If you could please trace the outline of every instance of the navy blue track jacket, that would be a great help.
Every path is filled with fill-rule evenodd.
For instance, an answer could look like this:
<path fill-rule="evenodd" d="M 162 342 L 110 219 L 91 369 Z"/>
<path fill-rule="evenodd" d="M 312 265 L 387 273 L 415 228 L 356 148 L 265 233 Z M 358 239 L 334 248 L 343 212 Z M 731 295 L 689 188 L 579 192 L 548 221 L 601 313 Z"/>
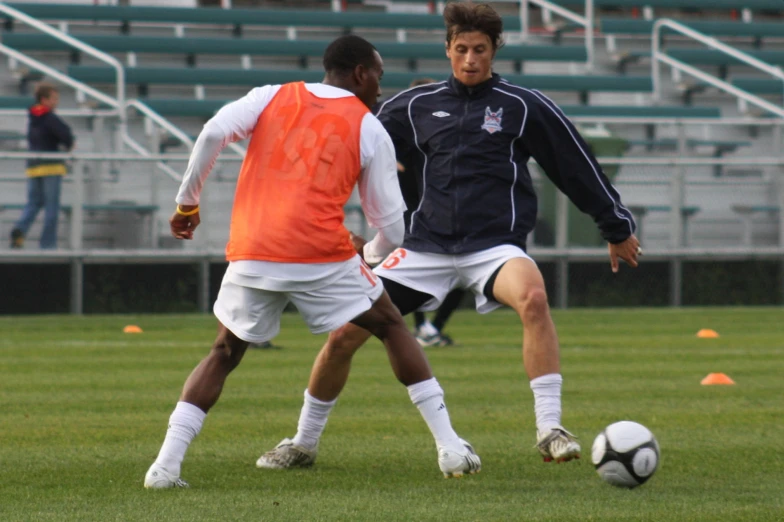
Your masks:
<path fill-rule="evenodd" d="M 527 163 L 532 156 L 559 189 L 567 195 L 580 210 L 593 216 L 607 242 L 620 243 L 634 233 L 635 225 L 632 215 L 621 203 L 620 196 L 608 180 L 576 129 L 554 102 L 539 92 L 512 85 L 494 73 L 492 78 L 470 89 L 451 76 L 447 81 L 410 88 L 391 98 L 380 106 L 377 115 L 392 138 L 398 158 L 407 166 L 403 176 L 418 175 L 419 202 L 412 212 L 403 247 L 417 251 L 444 254 L 464 254 L 507 244 L 517 245 L 525 249 L 526 236 L 535 228 L 537 201 Z"/>

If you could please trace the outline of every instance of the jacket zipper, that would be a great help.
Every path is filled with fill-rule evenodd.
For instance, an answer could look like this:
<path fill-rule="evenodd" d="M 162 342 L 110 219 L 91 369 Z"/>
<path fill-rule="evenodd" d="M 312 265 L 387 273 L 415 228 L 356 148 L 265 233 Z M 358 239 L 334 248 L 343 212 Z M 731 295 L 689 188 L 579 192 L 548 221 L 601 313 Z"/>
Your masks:
<path fill-rule="evenodd" d="M 470 100 L 466 100 L 464 103 L 464 110 L 458 124 L 458 141 L 457 146 L 453 155 L 453 175 L 455 186 L 452 209 L 452 221 L 454 224 L 454 231 L 456 236 L 460 237 L 462 231 L 460 225 L 460 220 L 457 218 L 459 210 L 459 190 L 458 179 L 459 162 L 456 160 L 459 152 L 462 148 L 464 127 L 464 121 L 469 112 Z"/>

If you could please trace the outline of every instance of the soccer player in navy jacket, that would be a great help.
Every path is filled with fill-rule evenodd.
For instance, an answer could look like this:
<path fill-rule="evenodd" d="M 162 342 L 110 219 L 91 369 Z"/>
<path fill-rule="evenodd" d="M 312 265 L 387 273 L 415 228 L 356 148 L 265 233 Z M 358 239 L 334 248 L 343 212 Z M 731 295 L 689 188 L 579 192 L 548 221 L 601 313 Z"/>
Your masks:
<path fill-rule="evenodd" d="M 409 89 L 386 101 L 376 114 L 392 137 L 398 157 L 413 158 L 418 163 L 407 171 L 420 175 L 421 199 L 412 213 L 403 246 L 384 260 L 366 260 L 381 263 L 375 269 L 393 301 L 404 315 L 419 308 L 436 309 L 452 288 L 463 287 L 474 293 L 477 310 L 483 314 L 504 305 L 516 310 L 524 326 L 523 361 L 534 397 L 537 433 L 537 447 L 545 461 L 567 461 L 579 456 L 580 444 L 561 424 L 561 378 L 558 340 L 540 270 L 526 252 L 526 239 L 536 223 L 537 201 L 527 163 L 532 156 L 554 184 L 572 200 L 579 209 L 593 217 L 608 243 L 612 270 L 618 271 L 618 258 L 635 268 L 640 251 L 633 218 L 573 125 L 556 104 L 540 92 L 511 84 L 492 71 L 492 61 L 501 42 L 502 19 L 489 5 L 450 2 L 443 13 L 446 25 L 446 53 L 451 62 L 452 75 L 445 81 Z M 322 401 L 334 401 L 347 380 L 351 357 L 371 334 L 350 324 L 332 335 L 314 364 L 308 392 Z M 303 410 L 294 444 L 273 449 L 258 460 L 261 467 L 292 467 L 297 452 L 308 452 L 312 463 L 329 410 Z"/>

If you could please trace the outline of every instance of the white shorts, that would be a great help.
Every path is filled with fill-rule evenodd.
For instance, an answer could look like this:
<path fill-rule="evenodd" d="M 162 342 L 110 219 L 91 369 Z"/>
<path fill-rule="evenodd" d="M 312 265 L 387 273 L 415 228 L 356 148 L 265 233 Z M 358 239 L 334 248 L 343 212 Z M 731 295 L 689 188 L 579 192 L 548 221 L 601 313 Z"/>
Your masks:
<path fill-rule="evenodd" d="M 291 280 L 289 290 L 284 288 L 280 279 L 276 281 L 275 290 L 265 289 L 263 279 L 239 272 L 230 264 L 224 276 L 214 308 L 214 313 L 220 322 L 240 339 L 254 343 L 269 341 L 279 333 L 281 315 L 288 303 L 294 304 L 312 332 L 318 334 L 335 330 L 368 310 L 383 293 L 383 284 L 359 257 L 355 257 L 338 265 L 340 273 L 336 275 L 334 262 L 324 277 L 326 284 L 320 286 L 311 279 L 303 286 L 302 281 Z M 285 264 L 279 264 L 279 268 L 285 269 Z M 295 273 L 301 266 L 293 267 Z"/>
<path fill-rule="evenodd" d="M 485 286 L 494 272 L 508 261 L 515 258 L 522 258 L 535 262 L 521 248 L 511 245 L 502 245 L 482 251 L 459 255 L 450 255 L 415 252 L 400 248 L 388 256 L 383 263 L 377 266 L 374 271 L 377 275 L 410 288 L 434 296 L 421 307 L 421 311 L 435 310 L 439 307 L 449 292 L 455 288 L 464 288 L 474 293 L 476 309 L 479 313 L 488 313 L 503 305 L 493 300 L 488 300 L 484 293 Z"/>

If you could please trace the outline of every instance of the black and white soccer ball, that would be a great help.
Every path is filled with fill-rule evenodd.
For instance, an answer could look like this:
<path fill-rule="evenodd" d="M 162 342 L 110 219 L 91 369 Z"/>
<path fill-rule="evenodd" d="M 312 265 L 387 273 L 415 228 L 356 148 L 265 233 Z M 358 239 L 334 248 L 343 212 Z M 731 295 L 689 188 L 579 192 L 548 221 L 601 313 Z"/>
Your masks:
<path fill-rule="evenodd" d="M 634 488 L 646 482 L 654 473 L 658 467 L 660 459 L 660 450 L 657 440 L 649 429 L 638 423 L 630 421 L 620 421 L 606 427 L 595 439 L 592 449 L 592 461 L 598 473 L 603 480 L 612 485 L 625 488 Z"/>

